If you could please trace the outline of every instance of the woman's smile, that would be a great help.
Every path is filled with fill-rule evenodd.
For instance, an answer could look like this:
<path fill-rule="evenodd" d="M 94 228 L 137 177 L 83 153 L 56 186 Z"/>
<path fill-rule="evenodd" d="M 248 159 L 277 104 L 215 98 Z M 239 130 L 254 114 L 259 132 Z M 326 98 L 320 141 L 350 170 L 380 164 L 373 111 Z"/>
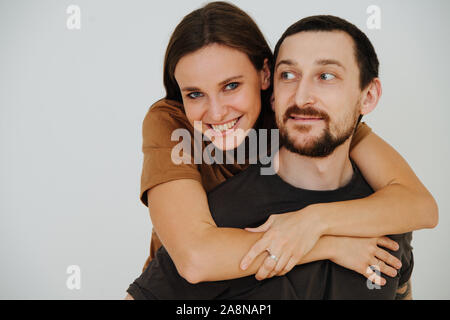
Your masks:
<path fill-rule="evenodd" d="M 236 129 L 240 123 L 240 119 L 242 118 L 242 115 L 238 117 L 226 122 L 219 123 L 214 124 L 210 123 L 205 125 L 210 129 L 213 129 L 213 132 L 215 135 L 224 136 L 230 133 Z"/>

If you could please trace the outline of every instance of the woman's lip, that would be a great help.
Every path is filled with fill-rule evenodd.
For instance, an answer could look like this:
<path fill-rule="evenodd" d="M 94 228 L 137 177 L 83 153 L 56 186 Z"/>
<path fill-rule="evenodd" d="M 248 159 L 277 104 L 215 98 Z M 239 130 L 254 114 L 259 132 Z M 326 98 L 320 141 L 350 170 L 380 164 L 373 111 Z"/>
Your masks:
<path fill-rule="evenodd" d="M 223 125 L 233 121 L 240 118 L 241 117 L 243 116 L 239 116 L 239 117 L 234 118 L 230 120 L 220 123 L 207 123 L 207 125 L 211 127 L 211 125 Z"/>
<path fill-rule="evenodd" d="M 213 129 L 211 125 L 212 124 L 207 124 L 208 129 L 212 131 L 215 136 L 224 136 L 235 130 L 240 122 L 240 121 L 243 116 L 242 115 L 239 117 L 234 119 L 236 119 L 238 119 L 233 127 L 225 131 L 221 132 L 219 132 Z M 232 120 L 224 123 L 227 123 L 234 120 L 233 118 L 233 120 Z M 215 123 L 214 125 L 216 125 Z"/>

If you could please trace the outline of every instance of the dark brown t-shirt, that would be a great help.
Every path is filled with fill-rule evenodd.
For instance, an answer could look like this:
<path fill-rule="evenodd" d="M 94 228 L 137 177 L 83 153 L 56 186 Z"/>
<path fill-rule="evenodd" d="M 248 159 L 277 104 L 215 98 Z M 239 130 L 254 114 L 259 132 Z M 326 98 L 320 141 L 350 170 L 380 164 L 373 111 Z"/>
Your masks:
<path fill-rule="evenodd" d="M 188 163 L 175 164 L 172 160 L 172 149 L 181 142 L 179 140 L 171 141 L 172 133 L 177 129 L 187 129 L 191 137 L 194 137 L 194 128 L 189 122 L 185 114 L 184 109 L 182 104 L 172 100 L 162 99 L 153 104 L 147 113 L 143 122 L 143 151 L 144 155 L 141 179 L 140 198 L 144 205 L 148 206 L 146 194 L 148 190 L 157 185 L 174 180 L 183 179 L 193 179 L 200 182 L 203 186 L 206 192 L 208 192 L 229 178 L 242 171 L 248 167 L 248 164 L 207 164 L 203 161 L 199 164 L 195 164 L 191 154 L 192 160 Z M 371 129 L 366 124 L 361 123 L 354 134 L 350 148 L 352 148 L 370 133 Z M 152 230 L 152 234 L 150 246 L 150 255 L 144 265 L 143 270 L 145 270 L 149 263 L 154 257 L 156 252 L 162 244 L 154 230 Z M 209 142 L 202 141 L 202 151 Z M 193 147 L 194 139 L 192 138 L 191 144 Z"/>

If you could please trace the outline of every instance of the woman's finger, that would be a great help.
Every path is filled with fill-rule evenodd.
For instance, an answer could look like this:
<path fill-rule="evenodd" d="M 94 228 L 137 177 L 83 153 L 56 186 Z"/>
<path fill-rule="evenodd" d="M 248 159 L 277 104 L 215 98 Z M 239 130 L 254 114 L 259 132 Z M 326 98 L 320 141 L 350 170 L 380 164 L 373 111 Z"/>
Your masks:
<path fill-rule="evenodd" d="M 381 277 L 381 273 L 386 275 L 390 277 L 394 277 L 397 275 L 397 271 L 393 268 L 388 265 L 381 260 L 378 260 L 377 265 L 378 269 L 378 273 Z"/>
<path fill-rule="evenodd" d="M 268 256 L 265 260 L 262 266 L 260 267 L 255 276 L 257 280 L 262 280 L 268 277 L 271 272 L 273 271 L 276 264 L 276 261 Z"/>
<path fill-rule="evenodd" d="M 275 271 L 274 270 L 276 269 L 273 269 L 270 273 L 268 277 L 266 278 L 271 278 L 276 275 Z"/>
<path fill-rule="evenodd" d="M 268 250 L 266 251 L 270 254 L 264 262 L 264 270 L 262 270 L 259 274 L 260 279 L 261 281 L 263 277 L 266 278 L 270 278 L 279 273 L 277 270 L 282 269 L 287 262 L 288 258 L 285 254 L 279 254 L 282 256 L 275 255 L 274 254 L 275 258 L 272 257 L 272 252 L 282 252 L 282 248 L 276 248 L 274 249 Z M 280 265 L 281 262 L 281 267 Z"/>
<path fill-rule="evenodd" d="M 244 257 L 241 261 L 241 262 L 240 266 L 242 270 L 245 270 L 253 261 L 256 257 L 267 249 L 268 245 L 268 241 L 269 241 L 267 237 L 264 236 L 256 242 L 249 251 Z"/>
<path fill-rule="evenodd" d="M 279 257 L 275 267 L 274 270 L 275 275 L 279 275 L 285 268 L 291 256 L 291 254 L 287 254 L 283 253 L 282 255 L 281 253 L 281 257 Z"/>
<path fill-rule="evenodd" d="M 397 251 L 399 248 L 399 247 L 398 243 L 391 239 L 387 237 L 379 237 L 377 241 L 377 245 L 384 247 L 393 251 Z"/>
<path fill-rule="evenodd" d="M 365 276 L 370 280 L 371 280 L 373 284 L 380 285 L 382 286 L 386 284 L 386 280 L 382 277 L 381 276 L 381 271 L 380 262 L 381 261 L 374 257 L 371 261 L 371 265 L 367 267 Z"/>
<path fill-rule="evenodd" d="M 295 257 L 294 259 L 294 255 L 293 257 L 292 255 L 288 262 L 284 268 L 278 275 L 284 275 L 290 271 L 297 265 L 297 261 Z"/>
<path fill-rule="evenodd" d="M 400 269 L 402 265 L 400 260 L 394 256 L 390 254 L 386 251 L 380 248 L 378 248 L 375 253 L 375 256 L 379 259 L 383 261 L 388 265 L 393 267 L 397 269 Z"/>
<path fill-rule="evenodd" d="M 371 266 L 368 266 L 365 274 L 364 275 L 366 278 L 372 282 L 372 284 L 382 286 L 386 284 L 386 280 L 383 278 L 373 270 Z"/>
<path fill-rule="evenodd" d="M 397 270 L 388 265 L 383 262 L 381 262 L 380 267 L 380 272 L 388 276 L 393 278 L 394 277 L 397 275 Z"/>

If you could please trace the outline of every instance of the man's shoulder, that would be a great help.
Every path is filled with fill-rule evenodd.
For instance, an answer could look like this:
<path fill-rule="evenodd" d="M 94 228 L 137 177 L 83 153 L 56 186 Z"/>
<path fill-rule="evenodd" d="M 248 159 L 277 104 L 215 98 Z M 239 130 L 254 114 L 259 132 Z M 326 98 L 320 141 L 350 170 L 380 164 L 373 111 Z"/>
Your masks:
<path fill-rule="evenodd" d="M 351 180 L 346 188 L 350 194 L 355 196 L 356 198 L 361 197 L 365 197 L 373 193 L 374 191 L 370 185 L 366 180 L 357 165 L 352 161 L 351 161 L 353 169 L 353 175 Z"/>

